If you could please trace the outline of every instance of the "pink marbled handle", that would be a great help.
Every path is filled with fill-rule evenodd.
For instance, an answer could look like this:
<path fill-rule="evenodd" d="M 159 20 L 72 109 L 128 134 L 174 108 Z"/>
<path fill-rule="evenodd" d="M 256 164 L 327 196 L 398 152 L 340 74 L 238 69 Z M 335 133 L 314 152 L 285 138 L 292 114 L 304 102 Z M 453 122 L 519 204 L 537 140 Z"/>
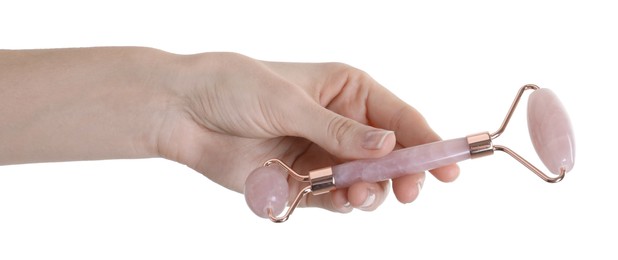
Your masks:
<path fill-rule="evenodd" d="M 469 147 L 466 138 L 459 138 L 420 145 L 398 150 L 378 159 L 359 160 L 349 162 L 332 167 L 336 188 L 348 187 L 354 183 L 363 181 L 368 182 L 376 182 L 396 178 L 408 174 L 422 172 L 468 159 L 470 158 Z"/>
<path fill-rule="evenodd" d="M 403 175 L 421 172 L 458 162 L 470 158 L 469 148 L 466 138 L 451 139 L 398 150 L 378 159 L 361 160 L 353 161 L 332 167 L 336 187 L 341 188 L 350 186 L 354 183 L 362 181 L 371 182 L 376 182 L 395 178 Z M 273 165 L 260 167 L 254 170 L 247 178 L 244 191 L 246 201 L 251 210 L 257 215 L 264 218 L 269 218 L 269 209 L 276 216 L 283 212 L 288 198 L 288 186 L 286 178 L 286 170 L 279 166 Z"/>

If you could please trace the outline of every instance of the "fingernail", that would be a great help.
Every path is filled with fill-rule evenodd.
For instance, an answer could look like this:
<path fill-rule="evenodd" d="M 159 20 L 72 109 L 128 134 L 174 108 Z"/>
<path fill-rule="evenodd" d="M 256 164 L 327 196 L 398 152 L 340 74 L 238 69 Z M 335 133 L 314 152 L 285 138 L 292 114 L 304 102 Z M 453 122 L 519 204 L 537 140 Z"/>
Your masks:
<path fill-rule="evenodd" d="M 366 200 L 363 203 L 360 208 L 362 209 L 366 209 L 370 208 L 375 201 L 376 199 L 376 194 L 371 190 L 369 190 L 367 196 Z"/>
<path fill-rule="evenodd" d="M 345 207 L 343 208 L 348 208 L 352 205 L 351 204 L 349 201 L 347 202 L 343 205 Z"/>
<path fill-rule="evenodd" d="M 381 130 L 372 130 L 374 131 L 367 132 L 365 136 L 365 138 L 362 144 L 362 147 L 369 150 L 378 150 L 382 148 L 385 140 L 389 135 L 394 133 L 393 131 Z"/>
<path fill-rule="evenodd" d="M 419 180 L 417 183 L 418 192 L 417 195 L 417 199 L 418 197 L 419 196 L 421 191 L 424 184 L 424 181 L 423 180 Z"/>

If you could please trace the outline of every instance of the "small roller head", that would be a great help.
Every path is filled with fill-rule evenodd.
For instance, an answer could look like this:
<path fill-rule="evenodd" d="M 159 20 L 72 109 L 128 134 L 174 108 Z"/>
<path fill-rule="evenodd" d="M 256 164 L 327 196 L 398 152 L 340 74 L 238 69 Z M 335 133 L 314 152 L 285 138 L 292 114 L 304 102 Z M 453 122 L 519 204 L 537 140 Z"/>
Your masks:
<path fill-rule="evenodd" d="M 531 93 L 528 102 L 528 127 L 531 140 L 538 155 L 547 168 L 554 174 L 560 174 L 562 168 L 566 172 L 570 171 L 573 167 L 575 158 L 575 146 L 574 137 L 570 121 L 567 113 L 562 104 L 555 94 L 550 89 L 540 89 Z"/>
<path fill-rule="evenodd" d="M 276 216 L 283 212 L 287 203 L 288 197 L 288 187 L 286 170 L 277 165 L 272 164 L 270 165 L 257 168 L 246 179 L 244 191 L 246 201 L 250 209 L 257 215 L 264 218 L 269 218 L 269 209 L 271 210 L 273 215 Z"/>

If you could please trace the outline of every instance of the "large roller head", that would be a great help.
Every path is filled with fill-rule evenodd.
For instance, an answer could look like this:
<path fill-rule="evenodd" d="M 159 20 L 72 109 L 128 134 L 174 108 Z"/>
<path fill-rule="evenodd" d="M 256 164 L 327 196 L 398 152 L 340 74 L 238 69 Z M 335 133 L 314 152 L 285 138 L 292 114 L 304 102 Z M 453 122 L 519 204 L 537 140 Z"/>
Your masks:
<path fill-rule="evenodd" d="M 573 132 L 569 118 L 562 104 L 555 94 L 550 89 L 540 89 L 531 93 L 529 97 L 527 111 L 528 127 L 531 140 L 538 155 L 546 167 L 554 174 L 559 174 L 563 169 L 566 173 L 573 168 L 575 157 L 575 145 Z"/>

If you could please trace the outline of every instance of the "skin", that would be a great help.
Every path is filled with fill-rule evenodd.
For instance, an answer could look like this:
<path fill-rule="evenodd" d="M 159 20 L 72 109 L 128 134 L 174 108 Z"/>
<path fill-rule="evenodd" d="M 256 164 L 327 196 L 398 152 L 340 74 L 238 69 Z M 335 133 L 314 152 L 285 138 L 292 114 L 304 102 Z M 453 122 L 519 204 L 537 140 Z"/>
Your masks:
<path fill-rule="evenodd" d="M 247 174 L 270 158 L 280 159 L 301 173 L 349 160 L 381 157 L 396 149 L 440 140 L 419 112 L 399 99 L 364 72 L 350 66 L 338 63 L 288 63 L 260 61 L 235 53 L 204 53 L 192 55 L 177 55 L 154 49 L 137 47 L 112 47 L 44 50 L 0 50 L 0 165 L 42 162 L 163 157 L 187 165 L 219 184 L 241 193 Z M 307 196 L 300 206 L 319 207 L 338 212 L 348 212 L 355 208 L 370 211 L 378 207 L 384 200 L 390 188 L 389 182 L 376 183 L 360 183 L 319 196 Z M 392 189 L 399 202 L 408 203 L 416 199 L 425 178 L 424 172 L 392 180 Z M 430 171 L 437 179 L 447 182 L 454 181 L 460 172 L 456 164 Z M 301 184 L 289 179 L 291 194 L 295 194 Z"/>

